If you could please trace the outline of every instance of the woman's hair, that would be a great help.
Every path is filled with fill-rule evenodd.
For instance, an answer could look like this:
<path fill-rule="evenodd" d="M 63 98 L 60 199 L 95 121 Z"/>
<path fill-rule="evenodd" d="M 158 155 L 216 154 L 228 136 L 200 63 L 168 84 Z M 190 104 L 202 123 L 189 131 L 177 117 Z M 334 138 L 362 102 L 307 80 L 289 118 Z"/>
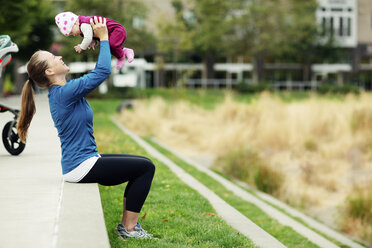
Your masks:
<path fill-rule="evenodd" d="M 50 84 L 49 80 L 45 73 L 49 66 L 47 60 L 40 60 L 39 56 L 42 51 L 36 51 L 31 57 L 29 61 L 27 66 L 27 70 L 29 78 L 26 82 L 23 88 L 22 93 L 21 108 L 20 115 L 18 120 L 17 127 L 18 132 L 21 142 L 26 143 L 27 131 L 30 125 L 32 119 L 36 111 L 35 103 L 34 101 L 33 84 L 35 84 L 41 88 L 48 88 Z"/>

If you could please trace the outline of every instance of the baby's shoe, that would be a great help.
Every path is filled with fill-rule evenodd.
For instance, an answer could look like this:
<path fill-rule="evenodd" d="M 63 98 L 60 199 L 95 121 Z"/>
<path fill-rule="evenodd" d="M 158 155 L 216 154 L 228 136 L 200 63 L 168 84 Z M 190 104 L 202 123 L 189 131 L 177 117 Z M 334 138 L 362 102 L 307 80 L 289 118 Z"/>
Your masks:
<path fill-rule="evenodd" d="M 116 69 L 118 70 L 124 65 L 125 61 L 125 55 L 123 55 L 122 58 L 121 58 L 117 60 Z"/>
<path fill-rule="evenodd" d="M 124 53 L 124 57 L 125 55 L 128 59 L 128 62 L 131 63 L 134 59 L 134 53 L 133 49 L 127 48 L 124 47 L 123 49 Z"/>

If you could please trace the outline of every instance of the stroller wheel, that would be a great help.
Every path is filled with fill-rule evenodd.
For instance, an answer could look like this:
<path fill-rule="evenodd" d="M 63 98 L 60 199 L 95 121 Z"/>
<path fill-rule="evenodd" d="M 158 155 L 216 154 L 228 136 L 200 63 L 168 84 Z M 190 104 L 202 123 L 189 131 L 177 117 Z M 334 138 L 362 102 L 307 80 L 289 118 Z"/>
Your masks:
<path fill-rule="evenodd" d="M 3 142 L 6 149 L 11 155 L 18 155 L 24 150 L 25 146 L 25 144 L 20 141 L 17 131 L 16 126 L 17 122 L 13 121 L 9 121 L 3 128 L 2 137 Z"/>

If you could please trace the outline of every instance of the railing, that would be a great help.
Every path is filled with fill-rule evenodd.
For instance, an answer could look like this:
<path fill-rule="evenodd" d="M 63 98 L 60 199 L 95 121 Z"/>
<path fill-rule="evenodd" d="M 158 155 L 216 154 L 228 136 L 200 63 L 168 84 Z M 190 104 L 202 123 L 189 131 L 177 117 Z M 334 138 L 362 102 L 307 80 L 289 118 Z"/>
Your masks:
<path fill-rule="evenodd" d="M 217 88 L 215 89 L 221 88 L 232 89 L 232 87 L 238 83 L 238 80 L 234 79 L 190 79 L 186 82 L 186 86 L 189 88 L 197 88 L 199 87 L 204 89 L 211 88 Z M 274 88 L 276 91 L 285 90 L 300 90 L 298 91 L 310 90 L 315 91 L 317 88 L 319 83 L 316 81 L 307 82 L 297 81 L 275 81 L 274 83 L 273 81 Z"/>
<path fill-rule="evenodd" d="M 287 81 L 289 82 L 283 81 L 277 81 L 273 83 L 274 85 L 275 91 L 286 90 L 290 91 L 293 90 L 300 90 L 298 91 L 310 90 L 315 91 L 317 88 L 319 83 L 316 81 L 312 81 L 308 82 L 304 81 Z"/>
<path fill-rule="evenodd" d="M 204 89 L 209 88 L 216 88 L 216 89 L 224 87 L 224 88 L 231 89 L 233 85 L 237 84 L 238 81 L 235 79 L 188 79 L 187 83 L 186 81 L 186 86 L 189 88 L 193 88 L 200 87 Z"/>

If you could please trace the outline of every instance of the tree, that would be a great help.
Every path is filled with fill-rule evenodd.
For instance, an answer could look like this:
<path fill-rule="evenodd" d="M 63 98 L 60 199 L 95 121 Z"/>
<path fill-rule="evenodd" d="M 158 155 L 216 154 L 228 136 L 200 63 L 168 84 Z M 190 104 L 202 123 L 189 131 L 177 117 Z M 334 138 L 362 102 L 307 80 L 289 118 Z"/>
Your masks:
<path fill-rule="evenodd" d="M 313 0 L 302 2 L 294 0 L 287 0 L 289 8 L 287 12 L 285 13 L 287 17 L 285 18 L 286 22 L 282 23 L 284 28 L 282 38 L 280 42 L 281 51 L 278 55 L 282 58 L 290 58 L 293 62 L 297 62 L 303 64 L 303 81 L 311 81 L 311 65 L 315 59 L 314 52 L 316 48 L 317 38 L 319 34 L 319 25 L 317 24 L 315 15 L 317 7 L 317 2 Z"/>
<path fill-rule="evenodd" d="M 191 40 L 195 50 L 196 51 L 202 54 L 204 66 L 204 78 L 214 78 L 214 65 L 217 56 L 226 54 L 227 42 L 227 36 L 226 32 L 228 28 L 228 23 L 227 18 L 229 10 L 229 3 L 232 1 L 220 0 L 193 0 L 193 6 L 194 6 L 192 10 L 195 16 L 194 30 L 191 34 Z"/>
<path fill-rule="evenodd" d="M 51 2 L 47 0 L 20 0 L 14 1 L 4 0 L 0 0 L 0 4 L 3 11 L 0 17 L 0 26 L 1 34 L 6 34 L 10 36 L 13 42 L 17 44 L 20 51 L 12 55 L 14 59 L 9 68 L 14 64 L 19 66 L 29 59 L 32 54 L 37 50 L 40 49 L 48 50 L 52 41 L 53 34 L 51 28 L 54 23 L 54 14 Z M 20 93 L 24 81 L 20 78 L 20 80 L 15 80 L 16 82 L 15 92 Z M 13 80 L 17 78 L 17 72 L 12 76 Z M 2 94 L 2 85 L 0 82 L 0 94 Z M 12 67 L 16 69 L 16 65 Z M 8 70 L 7 73 L 12 72 Z"/>
<path fill-rule="evenodd" d="M 157 23 L 158 29 L 157 49 L 161 54 L 165 54 L 171 56 L 171 59 L 174 64 L 177 65 L 180 55 L 183 52 L 192 50 L 193 48 L 191 40 L 192 26 L 192 20 L 188 20 L 184 18 L 184 7 L 181 0 L 173 0 L 172 4 L 175 10 L 175 20 L 170 22 L 169 17 L 161 14 Z M 173 75 L 173 84 L 177 83 L 177 72 L 178 71 L 174 70 Z"/>
<path fill-rule="evenodd" d="M 236 48 L 234 53 L 240 53 L 252 57 L 253 67 L 253 73 L 252 78 L 254 83 L 260 82 L 263 78 L 264 57 L 282 57 L 285 55 L 297 56 L 298 60 L 306 59 L 306 55 L 313 45 L 317 34 L 317 26 L 315 16 L 316 6 L 317 8 L 316 0 L 301 1 L 291 0 L 253 0 L 247 1 L 237 1 L 238 7 L 232 18 L 231 27 L 232 44 Z"/>
<path fill-rule="evenodd" d="M 190 0 L 189 3 L 191 7 L 187 8 L 183 5 L 181 0 L 176 0 L 171 2 L 175 10 L 176 14 L 175 20 L 171 19 L 165 20 L 165 18 L 159 23 L 160 35 L 159 39 L 160 43 L 159 46 L 160 50 L 173 51 L 190 51 L 201 56 L 203 60 L 204 67 L 203 74 L 203 78 L 214 78 L 214 65 L 217 57 L 225 54 L 226 50 L 226 42 L 227 18 L 229 1 L 219 0 Z"/>
<path fill-rule="evenodd" d="M 278 24 L 281 20 L 281 13 L 278 8 L 280 0 L 254 0 L 246 1 L 237 1 L 236 11 L 232 14 L 231 29 L 231 35 L 232 39 L 231 43 L 234 48 L 235 53 L 242 54 L 252 57 L 253 69 L 252 79 L 255 84 L 263 78 L 263 59 L 266 54 L 271 53 L 278 47 L 280 35 L 280 31 L 278 28 Z"/>
<path fill-rule="evenodd" d="M 46 0 L 19 0 L 15 1 L 1 0 L 0 3 L 3 11 L 0 17 L 0 29 L 2 33 L 10 36 L 13 42 L 19 46 L 20 50 L 19 54 L 14 54 L 14 57 L 27 61 L 36 49 L 48 49 L 52 41 L 52 32 L 51 27 L 54 23 L 54 13 L 50 1 Z"/>

